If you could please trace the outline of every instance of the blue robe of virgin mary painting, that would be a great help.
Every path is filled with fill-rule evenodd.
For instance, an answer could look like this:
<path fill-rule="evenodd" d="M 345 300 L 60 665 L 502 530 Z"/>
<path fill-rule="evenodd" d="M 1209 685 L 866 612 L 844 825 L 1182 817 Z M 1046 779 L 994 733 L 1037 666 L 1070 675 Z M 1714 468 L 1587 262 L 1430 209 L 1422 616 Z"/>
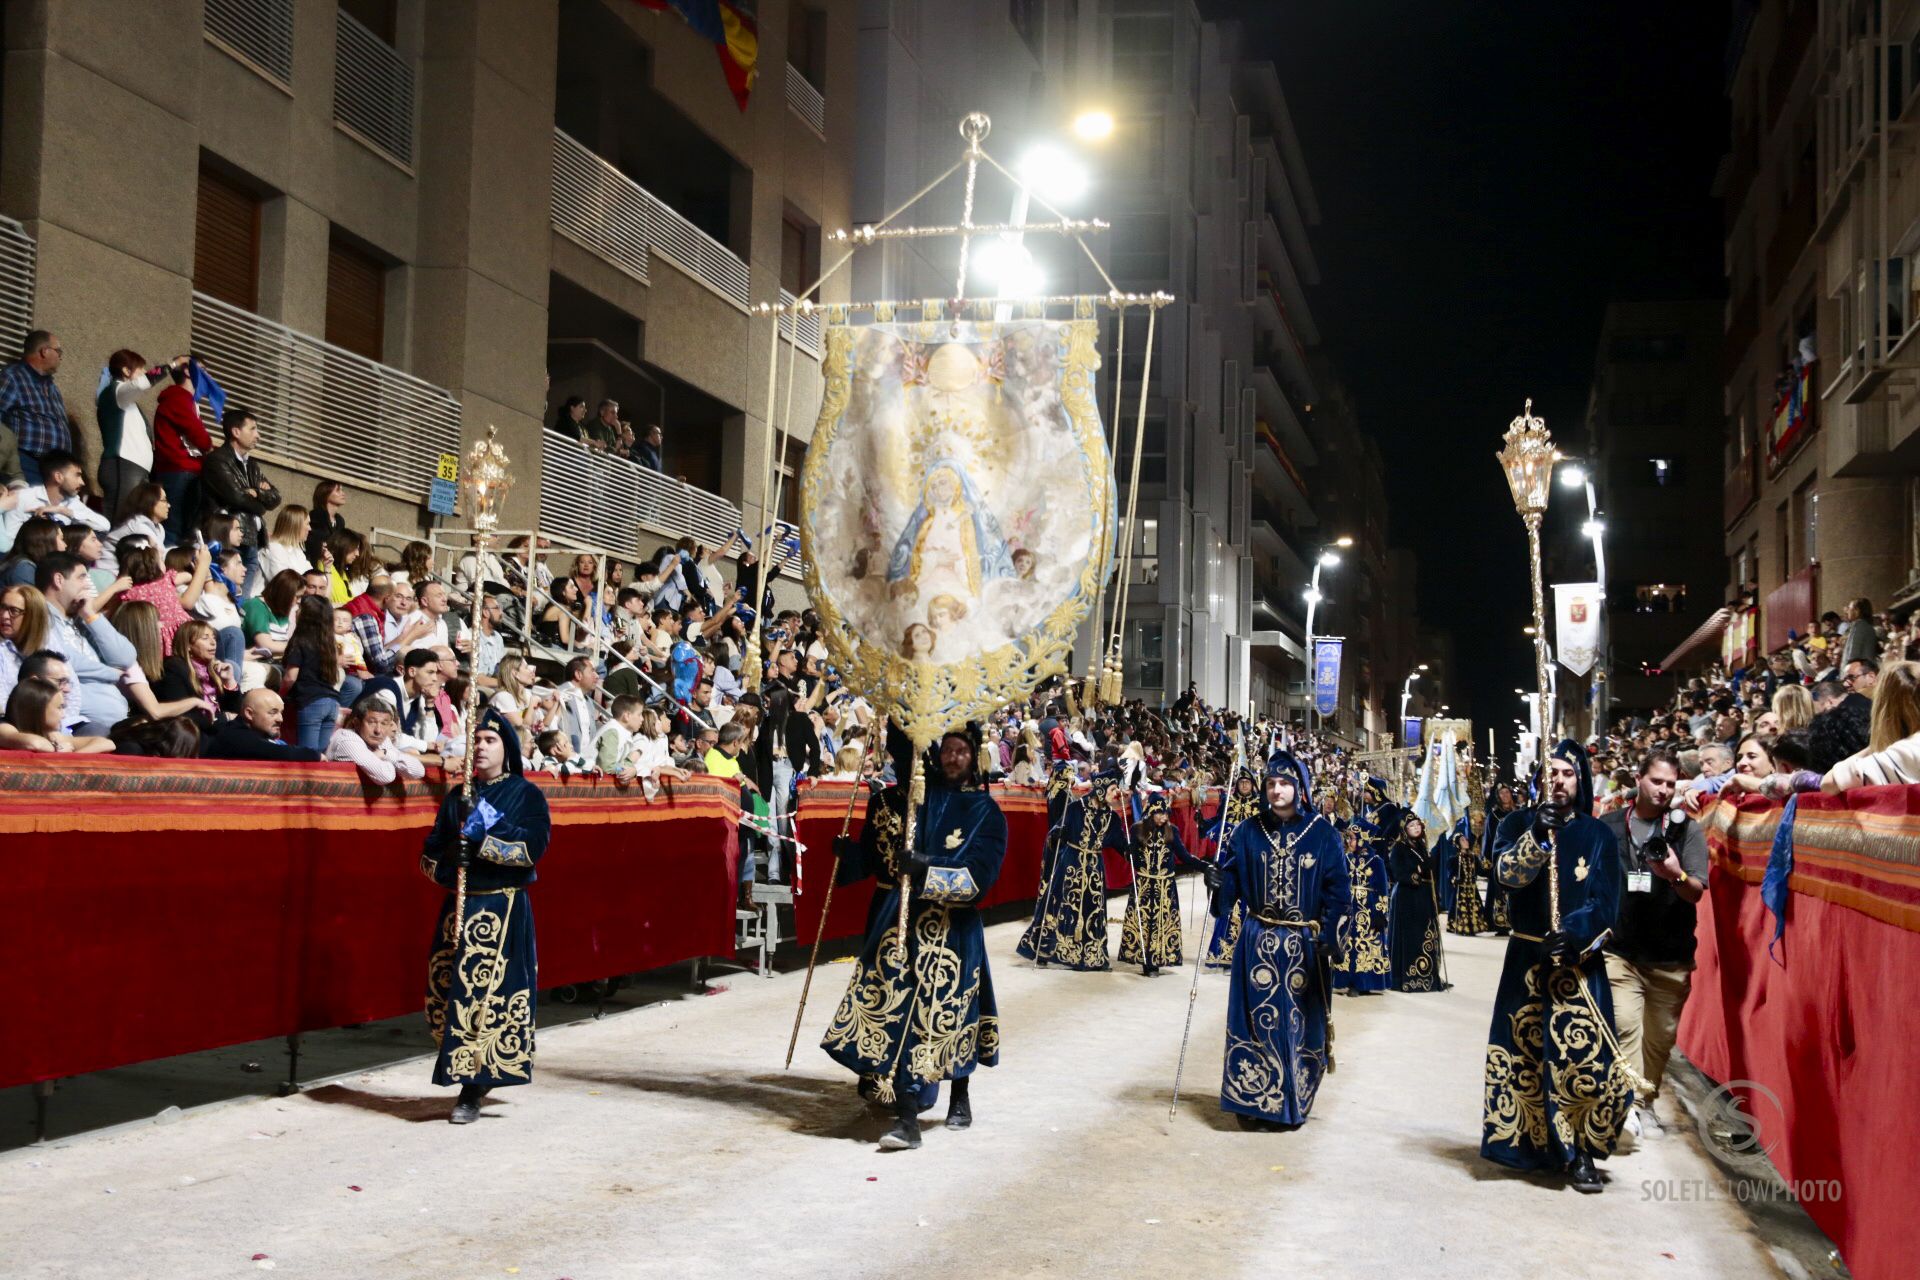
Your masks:
<path fill-rule="evenodd" d="M 955 462 L 942 460 L 932 465 L 923 485 L 922 496 L 891 552 L 886 576 L 889 583 L 910 582 L 924 600 L 947 594 L 963 602 L 978 600 L 985 581 L 1015 576 L 1010 553 L 994 516 L 982 506 L 965 471 Z"/>

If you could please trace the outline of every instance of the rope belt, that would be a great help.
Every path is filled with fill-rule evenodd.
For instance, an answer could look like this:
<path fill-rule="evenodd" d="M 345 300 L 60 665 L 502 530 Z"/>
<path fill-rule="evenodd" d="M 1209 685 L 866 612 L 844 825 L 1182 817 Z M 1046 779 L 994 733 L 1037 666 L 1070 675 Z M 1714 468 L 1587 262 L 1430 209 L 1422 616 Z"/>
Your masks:
<path fill-rule="evenodd" d="M 1536 943 L 1544 943 L 1544 938 L 1524 933 L 1517 930 L 1512 930 L 1509 935 L 1516 939 Z"/>
<path fill-rule="evenodd" d="M 1251 918 L 1268 927 L 1305 929 L 1317 933 L 1320 927 L 1318 921 L 1309 921 L 1297 915 L 1283 916 L 1271 912 L 1261 911 L 1254 911 Z"/>

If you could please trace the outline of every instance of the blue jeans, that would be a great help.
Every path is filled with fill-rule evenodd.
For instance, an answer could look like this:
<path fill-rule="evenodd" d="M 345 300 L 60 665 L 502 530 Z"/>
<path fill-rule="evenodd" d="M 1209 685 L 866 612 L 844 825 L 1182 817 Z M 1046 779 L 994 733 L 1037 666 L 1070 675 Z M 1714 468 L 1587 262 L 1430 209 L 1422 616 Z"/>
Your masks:
<path fill-rule="evenodd" d="M 39 457 L 21 450 L 18 454 L 18 462 L 26 485 L 31 486 L 42 485 L 43 479 Z"/>
<path fill-rule="evenodd" d="M 296 745 L 322 751 L 327 747 L 337 726 L 339 703 L 334 697 L 319 697 L 303 703 L 298 707 Z"/>
<path fill-rule="evenodd" d="M 163 489 L 169 504 L 169 514 L 163 526 L 169 543 L 176 546 L 191 541 L 191 532 L 198 524 L 199 488 L 198 474 L 186 472 L 162 472 L 152 477 Z"/>
<path fill-rule="evenodd" d="M 338 702 L 340 706 L 350 708 L 358 701 L 365 689 L 365 682 L 355 675 L 343 673 Z"/>
<path fill-rule="evenodd" d="M 242 630 L 236 627 L 221 628 L 216 633 L 216 658 L 231 664 L 236 681 L 242 677 L 247 645 Z"/>
<path fill-rule="evenodd" d="M 242 592 L 245 597 L 250 599 L 262 593 L 266 584 L 261 579 L 258 546 L 253 544 L 243 544 L 237 547 L 243 561 L 245 578 L 242 584 Z"/>

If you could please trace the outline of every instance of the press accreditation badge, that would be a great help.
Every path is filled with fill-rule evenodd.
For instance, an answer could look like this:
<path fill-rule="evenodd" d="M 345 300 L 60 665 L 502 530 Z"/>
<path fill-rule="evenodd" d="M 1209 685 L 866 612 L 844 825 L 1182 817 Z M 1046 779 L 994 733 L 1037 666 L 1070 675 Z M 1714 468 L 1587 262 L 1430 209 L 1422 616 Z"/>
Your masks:
<path fill-rule="evenodd" d="M 1628 871 L 1627 876 L 1627 888 L 1629 892 L 1640 893 L 1650 893 L 1652 889 L 1652 875 L 1650 871 Z"/>

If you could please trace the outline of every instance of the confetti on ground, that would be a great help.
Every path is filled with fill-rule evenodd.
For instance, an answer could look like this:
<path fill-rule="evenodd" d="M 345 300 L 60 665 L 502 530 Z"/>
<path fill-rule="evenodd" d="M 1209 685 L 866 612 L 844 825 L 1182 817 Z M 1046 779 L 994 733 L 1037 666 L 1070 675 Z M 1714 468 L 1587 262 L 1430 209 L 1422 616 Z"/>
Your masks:
<path fill-rule="evenodd" d="M 1663 1251 L 1661 1254 L 1662 1257 L 1670 1260 L 1677 1260 L 1676 1255 L 1670 1251 Z"/>
<path fill-rule="evenodd" d="M 877 1176 L 868 1176 L 865 1181 L 872 1182 L 877 1182 Z"/>
<path fill-rule="evenodd" d="M 1281 1164 L 1270 1166 L 1270 1171 L 1277 1172 L 1285 1171 L 1286 1166 Z"/>
<path fill-rule="evenodd" d="M 347 1189 L 353 1192 L 360 1192 L 363 1190 L 362 1186 L 349 1184 Z"/>
<path fill-rule="evenodd" d="M 257 1261 L 267 1260 L 269 1255 L 262 1253 L 257 1253 L 252 1255 L 250 1260 L 258 1262 Z"/>
<path fill-rule="evenodd" d="M 1149 1218 L 1144 1220 L 1146 1225 L 1160 1225 L 1161 1220 L 1154 1218 Z"/>

